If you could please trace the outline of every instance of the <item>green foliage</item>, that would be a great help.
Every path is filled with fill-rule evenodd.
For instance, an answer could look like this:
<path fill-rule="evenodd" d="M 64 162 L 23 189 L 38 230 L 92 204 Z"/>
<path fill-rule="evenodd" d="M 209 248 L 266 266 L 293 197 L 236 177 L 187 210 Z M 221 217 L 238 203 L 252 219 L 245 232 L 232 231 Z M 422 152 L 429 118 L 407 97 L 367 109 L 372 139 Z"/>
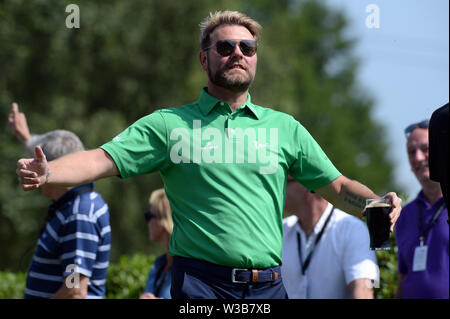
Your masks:
<path fill-rule="evenodd" d="M 115 299 L 125 299 L 138 298 L 143 293 L 148 274 L 155 257 L 154 255 L 148 256 L 141 254 L 136 254 L 132 256 L 121 256 L 119 262 L 116 264 L 113 263 L 109 265 L 106 286 L 106 298 Z M 0 273 L 0 299 L 20 299 L 24 298 L 26 279 L 26 273 L 16 273 L 5 271 Z"/>
<path fill-rule="evenodd" d="M 132 256 L 121 256 L 118 263 L 111 263 L 108 269 L 108 273 L 106 285 L 106 298 L 111 299 L 131 299 L 138 298 L 143 292 L 149 271 L 153 262 L 156 257 L 154 255 L 148 256 L 141 254 L 136 254 Z M 377 252 L 377 257 L 380 269 L 380 286 L 374 289 L 376 299 L 389 299 L 394 297 L 397 285 L 397 268 L 396 257 L 397 247 L 393 246 L 394 248 L 388 251 L 381 251 Z M 25 289 L 26 273 L 0 272 L 0 299 L 21 299 L 24 295 Z"/>
<path fill-rule="evenodd" d="M 16 273 L 5 271 L 0 272 L 0 299 L 19 299 L 23 298 L 25 291 L 26 273 Z"/>
<path fill-rule="evenodd" d="M 107 293 L 106 298 L 113 299 L 119 299 L 138 298 L 143 293 L 149 271 L 156 256 L 146 256 L 142 254 L 136 254 L 132 257 L 124 256 L 120 257 L 119 263 L 110 265 L 108 269 L 106 288 Z"/>
<path fill-rule="evenodd" d="M 378 264 L 380 271 L 380 280 L 379 287 L 374 288 L 374 294 L 376 299 L 391 299 L 395 297 L 396 289 L 397 291 L 398 281 L 397 254 L 398 249 L 395 243 L 395 238 L 393 233 L 391 233 L 390 242 L 391 240 L 391 250 L 379 251 L 376 252 Z"/>
<path fill-rule="evenodd" d="M 43 1 L 7 0 L 0 2 L 0 106 L 0 119 L 6 120 L 13 101 L 17 101 L 21 110 L 26 114 L 32 132 L 39 134 L 58 128 L 72 130 L 82 139 L 88 149 L 95 148 L 110 140 L 133 122 L 159 108 L 181 105 L 196 100 L 207 79 L 198 62 L 199 40 L 198 23 L 211 11 L 227 9 L 244 11 L 264 25 L 262 39 L 258 52 L 258 69 L 255 82 L 251 89 L 252 99 L 256 104 L 273 108 L 292 114 L 309 130 L 335 164 L 344 174 L 365 184 L 379 194 L 387 190 L 398 191 L 392 174 L 393 166 L 385 153 L 386 143 L 382 126 L 371 119 L 373 100 L 355 81 L 359 61 L 352 53 L 355 40 L 346 37 L 347 19 L 343 13 L 329 9 L 323 1 L 309 0 L 245 0 L 189 1 L 169 0 L 97 1 L 79 0 L 81 24 L 79 29 L 67 29 L 65 6 L 72 1 L 49 0 Z M 1 251 L 0 268 L 25 272 L 32 254 L 28 249 L 34 246 L 50 201 L 37 191 L 24 193 L 18 186 L 15 169 L 17 159 L 26 156 L 23 148 L 9 131 L 6 124 L 0 127 L 0 177 L 0 243 Z M 149 242 L 141 211 L 147 208 L 149 192 L 163 185 L 159 175 L 154 173 L 125 180 L 111 178 L 96 182 L 96 189 L 109 205 L 111 214 L 112 240 L 111 260 L 115 263 L 122 254 L 131 255 L 135 253 L 154 254 L 161 252 L 160 247 Z"/>
<path fill-rule="evenodd" d="M 361 182 L 380 194 L 398 188 L 393 178 L 393 164 L 386 155 L 387 144 L 384 138 L 384 130 L 382 126 L 371 119 L 371 111 L 374 102 L 370 95 L 357 85 L 356 76 L 359 61 L 352 52 L 356 40 L 343 36 L 348 25 L 345 15 L 339 11 L 332 11 L 319 1 L 288 1 L 288 5 L 280 4 L 264 22 L 264 33 L 259 54 L 258 71 L 253 90 L 257 92 L 256 101 L 291 114 L 302 123 L 323 148 L 337 168 L 345 175 Z"/>

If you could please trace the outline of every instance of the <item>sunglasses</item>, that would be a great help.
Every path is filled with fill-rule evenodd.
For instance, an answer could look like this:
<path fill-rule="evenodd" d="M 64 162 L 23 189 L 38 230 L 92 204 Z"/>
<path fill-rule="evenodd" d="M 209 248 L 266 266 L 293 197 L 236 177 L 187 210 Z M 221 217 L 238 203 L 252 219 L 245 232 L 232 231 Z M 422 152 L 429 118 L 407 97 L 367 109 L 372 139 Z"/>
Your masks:
<path fill-rule="evenodd" d="M 226 57 L 231 55 L 235 50 L 236 45 L 238 44 L 241 51 L 245 56 L 250 57 L 256 54 L 257 48 L 257 41 L 253 40 L 237 40 L 239 41 L 228 39 L 224 40 L 220 40 L 208 47 L 203 50 L 205 51 L 215 46 L 216 50 L 221 56 Z"/>
<path fill-rule="evenodd" d="M 144 212 L 144 216 L 146 221 L 148 222 L 152 219 L 154 218 L 158 219 L 160 218 L 156 215 L 152 213 L 148 210 Z"/>
<path fill-rule="evenodd" d="M 424 129 L 429 127 L 429 120 L 423 120 L 423 121 L 416 123 L 412 124 L 405 128 L 404 132 L 406 137 L 408 138 L 412 131 L 417 128 L 421 128 Z"/>

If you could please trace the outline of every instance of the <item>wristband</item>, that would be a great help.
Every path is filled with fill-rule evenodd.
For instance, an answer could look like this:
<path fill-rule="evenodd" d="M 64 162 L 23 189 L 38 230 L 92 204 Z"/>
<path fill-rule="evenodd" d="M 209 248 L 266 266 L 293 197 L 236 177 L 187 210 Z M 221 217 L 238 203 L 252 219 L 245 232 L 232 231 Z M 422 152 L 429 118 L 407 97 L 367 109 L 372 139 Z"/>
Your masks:
<path fill-rule="evenodd" d="M 47 184 L 48 182 L 49 177 L 50 173 L 50 171 L 48 167 L 47 169 L 46 178 L 44 184 Z"/>

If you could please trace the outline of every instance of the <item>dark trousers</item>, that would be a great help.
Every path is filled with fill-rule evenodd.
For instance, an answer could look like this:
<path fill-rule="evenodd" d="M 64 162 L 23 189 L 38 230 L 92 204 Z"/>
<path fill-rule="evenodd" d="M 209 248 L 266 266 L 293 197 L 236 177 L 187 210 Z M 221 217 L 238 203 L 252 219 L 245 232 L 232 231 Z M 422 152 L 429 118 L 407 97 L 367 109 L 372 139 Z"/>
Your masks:
<path fill-rule="evenodd" d="M 172 278 L 171 295 L 173 299 L 287 299 L 288 297 L 281 278 L 281 272 L 279 266 L 258 271 L 235 269 L 199 260 L 180 257 L 174 257 L 171 269 Z"/>

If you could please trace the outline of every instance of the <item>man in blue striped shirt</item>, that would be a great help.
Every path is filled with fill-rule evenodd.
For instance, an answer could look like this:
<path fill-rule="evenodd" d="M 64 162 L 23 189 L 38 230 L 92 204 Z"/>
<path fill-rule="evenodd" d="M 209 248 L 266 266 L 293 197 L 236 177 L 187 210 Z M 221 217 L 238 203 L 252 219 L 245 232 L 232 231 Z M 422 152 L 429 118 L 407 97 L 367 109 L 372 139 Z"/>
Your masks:
<path fill-rule="evenodd" d="M 103 298 L 105 294 L 105 288 L 111 241 L 111 230 L 109 220 L 109 210 L 107 205 L 99 194 L 93 191 L 93 183 L 71 187 L 44 185 L 42 189 L 43 195 L 53 200 L 53 204 L 49 208 L 46 224 L 42 230 L 27 276 L 25 298 Z M 42 135 L 30 135 L 25 115 L 18 110 L 18 105 L 14 102 L 9 118 L 10 128 L 31 153 L 37 145 L 41 146 L 48 161 L 76 151 L 84 150 L 84 146 L 77 136 L 71 132 L 62 130 L 55 130 Z"/>

